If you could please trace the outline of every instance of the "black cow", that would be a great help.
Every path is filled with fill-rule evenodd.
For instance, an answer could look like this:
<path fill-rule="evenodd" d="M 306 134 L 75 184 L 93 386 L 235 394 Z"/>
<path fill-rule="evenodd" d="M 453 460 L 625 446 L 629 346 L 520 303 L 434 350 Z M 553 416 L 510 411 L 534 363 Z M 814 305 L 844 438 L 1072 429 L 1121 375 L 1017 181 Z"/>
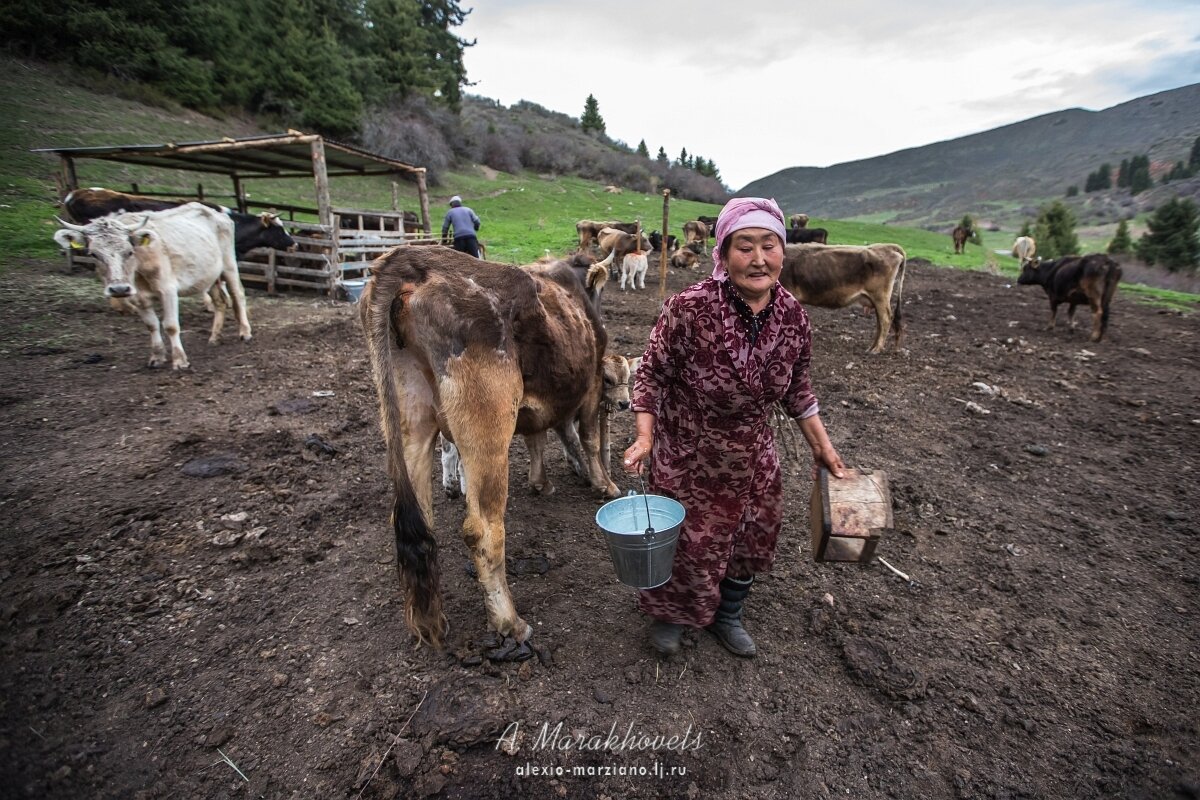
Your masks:
<path fill-rule="evenodd" d="M 656 230 L 651 232 L 648 238 L 653 252 L 660 252 L 662 247 L 663 237 L 661 233 Z M 672 253 L 678 249 L 678 240 L 676 236 L 672 234 L 667 234 L 667 249 L 668 253 Z"/>
<path fill-rule="evenodd" d="M 823 228 L 808 228 L 789 228 L 787 231 L 787 244 L 827 244 L 827 230 Z"/>
<path fill-rule="evenodd" d="M 711 235 L 715 235 L 715 230 L 718 218 L 710 216 L 697 216 L 698 221 L 705 223 Z"/>
<path fill-rule="evenodd" d="M 1073 314 L 1077 305 L 1089 304 L 1093 320 L 1091 341 L 1097 342 L 1101 340 L 1107 328 L 1111 303 L 1122 274 L 1120 265 L 1105 254 L 1096 253 L 1083 256 L 1068 256 L 1052 260 L 1026 262 L 1017 281 L 1020 285 L 1041 285 L 1048 295 L 1050 306 L 1050 321 L 1047 329 L 1055 328 L 1057 308 L 1060 303 L 1069 303 L 1068 316 L 1070 327 L 1074 328 Z"/>
<path fill-rule="evenodd" d="M 176 207 L 192 201 L 154 198 L 128 194 L 100 188 L 73 190 L 63 201 L 63 208 L 77 224 L 85 225 L 98 218 L 121 212 L 158 211 Z M 240 259 L 251 250 L 261 247 L 267 247 L 279 250 L 287 250 L 295 246 L 295 242 L 284 228 L 277 215 L 268 213 L 257 215 L 240 213 L 212 203 L 200 202 L 205 206 L 228 214 L 235 224 L 235 256 Z"/>

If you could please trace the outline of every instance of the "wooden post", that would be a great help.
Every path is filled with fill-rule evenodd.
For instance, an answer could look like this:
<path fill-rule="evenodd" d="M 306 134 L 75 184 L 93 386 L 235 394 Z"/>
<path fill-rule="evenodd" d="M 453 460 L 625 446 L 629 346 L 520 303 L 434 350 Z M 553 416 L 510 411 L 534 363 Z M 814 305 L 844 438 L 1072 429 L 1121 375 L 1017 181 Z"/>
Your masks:
<path fill-rule="evenodd" d="M 139 183 L 133 182 L 129 185 L 131 185 L 131 190 L 133 194 L 139 194 L 140 192 L 138 184 Z"/>
<path fill-rule="evenodd" d="M 320 223 L 330 228 L 330 262 L 327 267 L 329 271 L 327 291 L 332 295 L 339 263 L 337 246 L 338 232 L 336 228 L 332 207 L 323 139 L 317 138 L 311 144 L 312 160 Z"/>
<path fill-rule="evenodd" d="M 247 213 L 246 199 L 243 186 L 239 175 L 234 174 L 231 176 L 233 184 L 234 194 L 238 211 L 242 213 Z"/>
<path fill-rule="evenodd" d="M 660 305 L 665 302 L 667 267 L 667 248 L 669 225 L 669 211 L 670 189 L 663 189 L 663 204 L 662 241 L 660 247 L 660 285 L 659 289 L 660 301 Z"/>
<path fill-rule="evenodd" d="M 391 183 L 392 195 L 392 211 L 399 211 L 399 185 L 397 181 L 393 180 Z"/>
<path fill-rule="evenodd" d="M 78 181 L 73 160 L 70 156 L 61 156 L 62 160 L 62 170 L 68 193 L 78 188 Z"/>
<path fill-rule="evenodd" d="M 276 255 L 277 251 L 272 247 L 268 252 L 268 261 L 266 269 L 267 290 L 270 295 L 276 293 Z"/>
<path fill-rule="evenodd" d="M 431 226 L 428 195 L 426 183 L 426 171 L 422 167 L 417 174 L 417 182 L 423 230 L 426 235 L 429 235 L 431 231 Z"/>
<path fill-rule="evenodd" d="M 204 189 L 202 183 L 197 183 L 197 196 L 198 200 L 203 201 L 204 199 Z"/>

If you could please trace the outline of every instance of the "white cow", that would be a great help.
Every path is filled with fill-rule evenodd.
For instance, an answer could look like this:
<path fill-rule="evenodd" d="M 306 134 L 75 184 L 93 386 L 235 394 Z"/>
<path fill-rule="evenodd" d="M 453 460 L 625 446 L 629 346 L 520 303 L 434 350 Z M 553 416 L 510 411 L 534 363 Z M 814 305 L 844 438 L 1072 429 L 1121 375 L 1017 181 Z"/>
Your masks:
<path fill-rule="evenodd" d="M 84 226 L 58 221 L 65 227 L 54 234 L 55 241 L 64 248 L 88 249 L 98 262 L 97 273 L 105 283 L 104 296 L 133 306 L 151 333 L 150 368 L 166 364 L 166 354 L 159 320 L 152 303 L 156 294 L 162 306 L 162 324 L 172 347 L 171 359 L 174 370 L 190 367 L 180 339 L 178 297 L 206 293 L 213 303 L 214 319 L 209 343 L 219 342 L 226 304 L 225 286 L 238 319 L 240 339 L 247 341 L 251 339 L 251 329 L 234 252 L 234 223 L 227 215 L 197 203 L 188 203 L 176 208 L 153 212 L 121 213 L 99 218 Z"/>
<path fill-rule="evenodd" d="M 625 284 L 628 277 L 631 289 L 645 288 L 645 277 L 648 267 L 647 253 L 636 252 L 625 255 L 620 267 L 620 289 L 625 291 Z"/>
<path fill-rule="evenodd" d="M 1028 261 L 1032 261 L 1036 252 L 1036 244 L 1034 238 L 1027 236 L 1021 236 L 1016 239 L 1012 248 L 1012 252 L 1013 256 L 1019 259 L 1019 263 L 1023 266 Z"/>

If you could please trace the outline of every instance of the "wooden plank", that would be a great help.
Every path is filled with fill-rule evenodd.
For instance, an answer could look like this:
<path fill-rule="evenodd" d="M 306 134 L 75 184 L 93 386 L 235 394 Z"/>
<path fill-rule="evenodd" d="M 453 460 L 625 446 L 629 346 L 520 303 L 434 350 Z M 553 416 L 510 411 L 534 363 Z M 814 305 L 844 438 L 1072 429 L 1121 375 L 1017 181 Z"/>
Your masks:
<path fill-rule="evenodd" d="M 421 218 L 421 222 L 423 230 L 427 236 L 431 231 L 431 226 L 428 193 L 426 183 L 426 172 L 425 168 L 421 168 L 417 173 L 417 181 Z"/>

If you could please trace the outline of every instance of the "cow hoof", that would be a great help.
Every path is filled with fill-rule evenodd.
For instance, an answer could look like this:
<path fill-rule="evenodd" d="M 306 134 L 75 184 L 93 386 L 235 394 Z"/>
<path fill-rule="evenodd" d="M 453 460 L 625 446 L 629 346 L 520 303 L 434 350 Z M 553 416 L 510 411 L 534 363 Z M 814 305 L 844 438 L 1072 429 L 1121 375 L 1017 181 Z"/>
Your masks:
<path fill-rule="evenodd" d="M 166 364 L 165 359 L 157 358 L 152 357 L 147 364 L 148 368 L 153 369 L 157 369 L 162 367 Z"/>
<path fill-rule="evenodd" d="M 553 495 L 555 492 L 555 487 L 552 483 L 548 482 L 540 486 L 532 484 L 530 485 L 531 493 L 536 495 L 547 496 Z"/>
<path fill-rule="evenodd" d="M 615 499 L 621 495 L 621 491 L 615 484 L 610 482 L 608 486 L 601 489 L 600 491 L 603 497 L 610 499 Z"/>
<path fill-rule="evenodd" d="M 177 362 L 172 365 L 173 370 L 183 370 L 190 369 L 190 363 L 185 361 L 186 362 Z"/>
<path fill-rule="evenodd" d="M 244 342 L 249 342 L 252 338 L 252 334 L 246 333 L 248 334 L 239 334 L 240 340 Z"/>
<path fill-rule="evenodd" d="M 219 336 L 212 336 L 208 341 L 208 345 L 216 345 L 220 343 L 221 339 Z"/>
<path fill-rule="evenodd" d="M 462 495 L 456 486 L 444 486 L 444 493 L 448 499 L 459 499 Z"/>

